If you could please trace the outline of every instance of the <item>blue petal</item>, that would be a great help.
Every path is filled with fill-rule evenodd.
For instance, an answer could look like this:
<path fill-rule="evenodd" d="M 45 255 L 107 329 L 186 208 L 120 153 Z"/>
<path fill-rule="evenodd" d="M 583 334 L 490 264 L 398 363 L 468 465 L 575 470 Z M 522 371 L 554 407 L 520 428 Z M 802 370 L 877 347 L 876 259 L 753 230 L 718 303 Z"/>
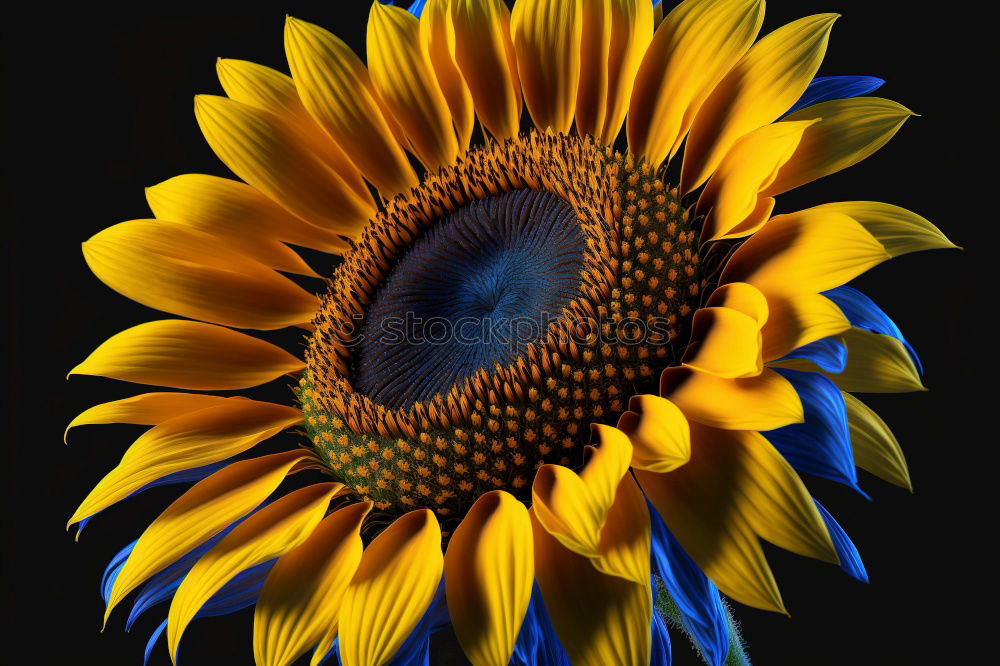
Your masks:
<path fill-rule="evenodd" d="M 153 649 L 166 627 L 168 621 L 165 619 L 152 633 L 147 642 L 144 653 L 143 666 L 146 666 Z"/>
<path fill-rule="evenodd" d="M 853 326 L 867 331 L 890 336 L 900 341 L 906 348 L 921 375 L 923 371 L 922 365 L 916 353 L 903 336 L 900 330 L 888 315 L 877 306 L 871 299 L 861 292 L 848 286 L 842 286 L 822 293 L 838 306 Z"/>
<path fill-rule="evenodd" d="M 845 405 L 840 391 L 834 383 L 821 374 L 776 368 L 775 370 L 790 382 L 797 392 L 802 403 L 805 419 L 804 423 L 795 424 L 762 433 L 796 470 L 812 474 L 848 485 L 867 497 L 857 485 L 857 474 L 851 446 Z"/>
<path fill-rule="evenodd" d="M 812 80 L 803 94 L 787 113 L 791 113 L 806 107 L 826 101 L 856 97 L 867 94 L 879 88 L 886 82 L 882 78 L 868 76 L 828 76 L 824 77 L 817 77 Z"/>
<path fill-rule="evenodd" d="M 869 583 L 869 578 L 856 547 L 846 533 L 831 515 L 818 501 L 813 500 L 826 525 L 840 560 L 840 568 L 860 582 Z"/>
<path fill-rule="evenodd" d="M 650 666 L 670 666 L 671 662 L 671 645 L 668 631 L 665 622 L 658 612 L 654 610 L 652 617 L 651 627 L 652 633 L 652 641 L 650 662 Z"/>
<path fill-rule="evenodd" d="M 652 5 L 654 9 L 662 4 L 662 0 L 653 0 L 652 3 Z"/>
<path fill-rule="evenodd" d="M 647 502 L 650 518 L 653 571 L 661 577 L 671 597 L 681 612 L 685 629 L 711 666 L 720 666 L 725 662 L 729 644 L 729 634 L 724 608 L 715 585 L 711 582 L 683 549 L 669 530 L 654 507 Z"/>
<path fill-rule="evenodd" d="M 569 666 L 570 662 L 556 634 L 544 604 L 539 587 L 535 582 L 527 612 L 522 624 L 511 660 L 511 666 Z"/>
<path fill-rule="evenodd" d="M 186 483 L 188 482 L 199 481 L 231 463 L 235 459 L 230 459 L 225 461 L 187 470 L 183 470 L 166 476 L 149 483 L 129 495 L 126 499 L 134 496 L 152 488 L 164 485 Z M 94 514 L 77 523 L 77 539 L 85 527 L 93 517 L 100 514 Z"/>
<path fill-rule="evenodd" d="M 106 605 L 107 604 L 115 581 L 138 540 L 136 539 L 121 550 L 114 556 L 107 566 L 102 576 L 101 589 L 101 595 Z"/>
<path fill-rule="evenodd" d="M 411 3 L 407 10 L 407 11 L 419 19 L 427 0 L 416 0 Z M 404 1 L 397 2 L 393 0 L 379 0 L 380 4 L 388 5 L 401 6 L 407 3 Z"/>
<path fill-rule="evenodd" d="M 389 663 L 389 666 L 429 666 L 429 643 L 431 634 L 447 625 L 450 621 L 445 596 L 445 584 L 443 576 L 433 599 L 419 622 Z"/>
<path fill-rule="evenodd" d="M 796 349 L 778 360 L 802 359 L 811 361 L 821 369 L 829 373 L 836 374 L 843 372 L 847 361 L 847 348 L 837 337 L 828 337 L 803 346 Z"/>

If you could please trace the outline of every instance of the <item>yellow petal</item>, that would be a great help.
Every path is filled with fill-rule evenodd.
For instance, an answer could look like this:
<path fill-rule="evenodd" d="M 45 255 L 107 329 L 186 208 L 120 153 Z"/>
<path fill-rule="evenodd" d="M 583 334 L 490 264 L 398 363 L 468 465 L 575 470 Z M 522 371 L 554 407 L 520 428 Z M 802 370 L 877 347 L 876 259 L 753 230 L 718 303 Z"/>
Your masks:
<path fill-rule="evenodd" d="M 765 362 L 781 358 L 795 349 L 824 338 L 839 334 L 849 329 L 851 325 L 837 305 L 823 295 L 814 293 L 804 293 L 788 294 L 767 294 L 770 317 L 762 329 L 762 357 Z"/>
<path fill-rule="evenodd" d="M 701 241 L 740 237 L 752 234 L 755 229 L 744 229 L 740 226 L 754 213 L 764 192 L 772 182 L 781 166 L 791 157 L 804 132 L 814 121 L 772 123 L 741 137 L 726 154 L 703 191 L 698 201 L 698 211 L 706 215 Z"/>
<path fill-rule="evenodd" d="M 900 445 L 887 425 L 876 413 L 850 393 L 842 393 L 845 402 L 852 446 L 855 462 L 858 466 L 886 481 L 909 490 L 913 490 L 907 465 Z"/>
<path fill-rule="evenodd" d="M 384 196 L 388 198 L 417 184 L 417 178 L 382 111 L 367 70 L 347 44 L 327 31 L 315 25 L 288 16 L 285 29 L 285 49 L 291 72 L 303 103 L 310 113 L 335 141 L 350 155 L 365 177 L 376 185 Z"/>
<path fill-rule="evenodd" d="M 219 404 L 229 399 L 225 397 L 185 393 L 159 392 L 161 393 L 148 393 L 96 405 L 79 414 L 68 425 L 64 434 L 64 443 L 66 435 L 71 428 L 82 425 L 120 423 L 143 425 L 154 425 L 180 415 Z"/>
<path fill-rule="evenodd" d="M 606 666 L 610 664 L 649 664 L 651 640 L 650 626 L 652 609 L 649 576 L 642 585 L 617 576 L 606 575 L 594 568 L 589 560 L 565 547 L 542 526 L 532 509 L 536 577 L 555 630 L 572 664 L 580 666 Z"/>
<path fill-rule="evenodd" d="M 245 520 L 196 562 L 179 586 L 170 605 L 167 628 L 167 642 L 172 659 L 176 664 L 178 646 L 184 630 L 203 605 L 234 576 L 247 569 L 285 554 L 305 541 L 324 517 L 330 499 L 344 487 L 338 483 L 321 483 L 297 490 L 273 502 Z"/>
<path fill-rule="evenodd" d="M 304 146 L 315 153 L 351 187 L 361 200 L 374 205 L 371 195 L 358 169 L 344 151 L 316 123 L 302 104 L 293 80 L 289 76 L 268 67 L 247 61 L 221 58 L 217 62 L 217 71 L 221 85 L 230 99 L 263 109 L 278 116 L 296 131 Z"/>
<path fill-rule="evenodd" d="M 706 307 L 698 310 L 692 319 L 691 342 L 682 357 L 682 363 L 691 368 L 725 378 L 751 377 L 761 373 L 763 366 L 761 352 L 761 327 L 757 320 L 737 310 L 723 307 Z"/>
<path fill-rule="evenodd" d="M 765 438 L 757 432 L 718 430 L 692 423 L 692 455 L 689 463 L 666 475 L 637 470 L 636 475 L 645 493 L 688 554 L 721 590 L 738 601 L 755 607 L 785 612 L 780 596 L 757 537 L 799 554 L 835 563 L 838 558 L 824 523 L 809 494 L 793 469 Z"/>
<path fill-rule="evenodd" d="M 838 14 L 819 14 L 800 19 L 775 30 L 755 44 L 720 82 L 698 111 L 687 140 L 682 170 L 682 190 L 687 193 L 705 182 L 717 168 L 723 157 L 740 137 L 775 120 L 789 109 L 800 97 L 816 73 L 825 53 L 830 32 Z"/>
<path fill-rule="evenodd" d="M 931 249 L 952 249 L 957 248 L 936 226 L 921 216 L 900 207 L 885 203 L 862 201 L 850 201 L 825 204 L 812 209 L 843 214 L 853 218 L 881 243 L 890 256 L 894 257 L 916 251 Z"/>
<path fill-rule="evenodd" d="M 428 56 L 438 83 L 449 107 L 460 150 L 465 150 L 469 144 L 474 125 L 474 110 L 471 94 L 455 59 L 455 32 L 448 0 L 427 0 L 420 17 L 420 40 L 422 48 Z"/>
<path fill-rule="evenodd" d="M 220 160 L 242 179 L 304 220 L 340 234 L 355 236 L 375 211 L 370 200 L 363 199 L 332 169 L 298 140 L 297 133 L 277 116 L 265 110 L 229 99 L 210 95 L 198 95 L 195 99 L 195 110 L 198 123 L 207 141 Z"/>
<path fill-rule="evenodd" d="M 908 351 L 900 341 L 890 336 L 873 333 L 852 327 L 843 333 L 843 340 L 847 347 L 848 355 L 845 369 L 839 374 L 824 373 L 839 387 L 845 391 L 866 393 L 907 392 L 926 390 L 921 381 L 919 373 Z"/>
<path fill-rule="evenodd" d="M 304 451 L 290 451 L 233 463 L 197 483 L 166 508 L 143 532 L 115 580 L 107 605 L 105 622 L 115 606 L 140 584 L 252 511 L 274 492 L 295 466 L 310 458 Z"/>
<path fill-rule="evenodd" d="M 723 307 L 736 310 L 754 319 L 761 328 L 767 323 L 769 316 L 769 308 L 768 301 L 764 294 L 755 287 L 746 283 L 736 282 L 719 286 L 714 290 L 706 303 L 706 307 Z"/>
<path fill-rule="evenodd" d="M 859 97 L 847 99 L 833 100 L 808 107 L 787 116 L 784 121 L 809 121 L 814 123 L 805 132 L 794 153 L 780 169 L 770 186 L 765 189 L 766 196 L 774 196 L 853 165 L 868 157 L 888 142 L 913 113 L 896 102 L 874 97 Z"/>
<path fill-rule="evenodd" d="M 83 243 L 83 252 L 88 265 L 97 277 L 114 290 L 139 303 L 174 314 L 240 328 L 275 329 L 310 321 L 318 309 L 319 299 L 290 280 L 251 258 L 235 252 L 220 238 L 180 224 L 150 220 L 132 220 L 106 228 Z"/>
<path fill-rule="evenodd" d="M 546 529 L 567 548 L 592 560 L 594 566 L 605 573 L 642 583 L 642 567 L 617 549 L 613 541 L 606 542 L 602 549 L 602 539 L 612 507 L 619 496 L 619 488 L 628 472 L 633 450 L 629 439 L 621 430 L 603 425 L 595 425 L 594 430 L 601 443 L 580 475 L 561 465 L 543 465 L 536 473 L 532 489 L 533 506 L 536 517 Z"/>
<path fill-rule="evenodd" d="M 606 115 L 608 98 L 609 60 L 613 17 L 612 12 L 612 0 L 581 0 L 581 43 L 579 73 L 580 77 L 575 104 L 575 119 L 577 131 L 582 136 L 589 135 L 601 139 Z"/>
<path fill-rule="evenodd" d="M 519 130 L 521 92 L 513 46 L 510 37 L 510 13 L 502 0 L 452 0 L 451 8 L 455 35 L 455 59 L 470 91 L 476 113 L 483 126 L 497 139 L 513 137 Z"/>
<path fill-rule="evenodd" d="M 674 155 L 684 139 L 704 101 L 719 82 L 747 52 L 759 32 L 764 17 L 764 2 L 760 0 L 686 0 L 674 8 L 658 28 L 637 72 L 628 115 L 629 150 L 634 154 L 644 156 L 654 165 Z"/>
<path fill-rule="evenodd" d="M 458 157 L 459 149 L 447 103 L 439 87 L 429 58 L 421 46 L 419 20 L 406 10 L 376 2 L 372 4 L 368 25 L 367 52 L 372 84 L 402 129 L 413 151 L 430 172 L 451 163 Z"/>
<path fill-rule="evenodd" d="M 340 653 L 344 666 L 381 666 L 391 659 L 418 623 L 431 602 L 440 582 L 443 569 L 440 527 L 433 513 L 425 508 L 407 513 L 396 520 L 366 548 L 357 572 L 344 597 L 339 623 Z"/>
<path fill-rule="evenodd" d="M 843 213 L 812 209 L 775 217 L 734 252 L 722 273 L 720 282 L 740 281 L 750 283 L 766 293 L 817 293 L 842 285 L 890 257 L 876 239 L 857 222 Z"/>
<path fill-rule="evenodd" d="M 607 61 L 607 82 L 606 107 L 603 119 L 603 128 L 596 136 L 605 144 L 613 144 L 620 132 L 628 110 L 637 73 L 645 53 L 653 37 L 653 13 L 649 4 L 632 0 L 610 0 L 611 14 L 611 30 Z M 588 42 L 584 41 L 584 53 L 589 47 Z"/>
<path fill-rule="evenodd" d="M 453 628 L 465 654 L 474 666 L 503 666 L 509 663 L 530 599 L 534 572 L 531 521 L 525 506 L 505 491 L 492 491 L 484 495 L 475 503 L 451 537 L 445 557 L 445 575 L 447 600 Z"/>
<path fill-rule="evenodd" d="M 739 379 L 728 379 L 682 367 L 665 369 L 660 378 L 660 394 L 678 406 L 688 419 L 718 428 L 737 430 L 768 430 L 803 421 L 804 417 L 798 394 L 789 382 L 772 370 L 765 368 L 759 376 Z"/>
<path fill-rule="evenodd" d="M 143 433 L 124 454 L 119 465 L 105 476 L 81 504 L 69 521 L 70 525 L 90 516 L 127 497 L 149 483 L 173 473 L 218 462 L 249 449 L 258 443 L 303 420 L 301 411 L 292 407 L 246 399 L 235 399 L 169 419 Z"/>
<path fill-rule="evenodd" d="M 564 133 L 569 131 L 573 121 L 580 77 L 580 54 L 583 22 L 582 0 L 518 0 L 514 6 L 511 18 L 510 31 L 516 57 L 519 78 L 524 99 L 536 127 Z"/>
<path fill-rule="evenodd" d="M 138 383 L 192 390 L 219 390 L 245 388 L 265 383 L 285 374 L 302 370 L 304 363 L 285 351 L 264 341 L 223 327 L 183 320 L 161 320 L 144 323 L 116 334 L 103 343 L 69 373 L 100 376 Z"/>
<path fill-rule="evenodd" d="M 277 240 L 328 252 L 339 253 L 346 249 L 347 243 L 328 230 L 313 225 L 292 214 L 253 188 L 243 183 L 219 177 L 199 174 L 183 174 L 145 189 L 147 201 L 157 219 L 189 225 L 201 231 L 226 238 L 239 251 L 264 261 L 254 253 L 265 245 L 268 252 L 272 252 Z"/>
<path fill-rule="evenodd" d="M 360 535 L 360 528 L 372 505 L 368 501 L 346 507 L 328 515 L 302 544 L 280 557 L 268 575 L 255 606 L 254 623 L 254 662 L 260 666 L 288 666 L 317 643 L 336 625 L 343 595 L 361 560 L 363 545 Z"/>
<path fill-rule="evenodd" d="M 684 464 L 690 456 L 690 436 L 688 422 L 678 407 L 669 401 L 655 395 L 637 395 L 632 397 L 629 403 L 629 410 L 623 413 L 617 425 L 629 438 L 633 447 L 631 467 L 660 472 L 668 472 Z"/>

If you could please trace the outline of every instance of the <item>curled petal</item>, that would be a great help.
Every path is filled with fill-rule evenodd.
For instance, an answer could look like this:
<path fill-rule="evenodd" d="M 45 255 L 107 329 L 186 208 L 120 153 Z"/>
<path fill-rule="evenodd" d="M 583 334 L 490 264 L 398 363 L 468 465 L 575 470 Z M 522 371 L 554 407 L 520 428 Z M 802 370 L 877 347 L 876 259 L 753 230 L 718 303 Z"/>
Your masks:
<path fill-rule="evenodd" d="M 521 96 L 516 59 L 510 36 L 510 12 L 502 0 L 452 0 L 451 7 L 455 38 L 455 59 L 470 91 L 477 116 L 485 128 L 497 139 L 509 138 L 518 134 Z"/>
<path fill-rule="evenodd" d="M 194 390 L 216 390 L 246 388 L 265 383 L 284 374 L 301 370 L 305 364 L 285 351 L 269 343 L 226 328 L 198 322 L 179 320 L 163 320 L 144 323 L 116 334 L 103 343 L 82 362 L 72 369 L 69 374 L 97 375 L 131 382 Z"/>
<path fill-rule="evenodd" d="M 241 572 L 285 554 L 305 541 L 324 517 L 330 499 L 344 487 L 338 483 L 321 483 L 297 490 L 275 501 L 248 518 L 234 529 L 196 563 L 177 589 L 170 607 L 167 630 L 168 647 L 173 661 L 177 662 L 177 649 L 184 630 L 205 603 L 230 580 Z"/>
<path fill-rule="evenodd" d="M 825 54 L 830 32 L 838 14 L 820 14 L 800 19 L 777 29 L 756 43 L 715 88 L 699 110 L 690 132 L 685 150 L 681 181 L 682 191 L 689 192 L 705 182 L 716 169 L 724 156 L 740 137 L 777 119 L 802 95 L 815 74 Z"/>
<path fill-rule="evenodd" d="M 288 666 L 317 643 L 336 625 L 344 593 L 360 562 L 363 548 L 360 531 L 363 520 L 372 507 L 371 503 L 363 502 L 343 508 L 325 517 L 305 541 L 279 558 L 267 578 L 255 607 L 254 622 L 254 652 L 256 664 L 263 666 Z"/>
<path fill-rule="evenodd" d="M 583 22 L 582 0 L 519 0 L 513 7 L 510 29 L 524 99 L 536 127 L 564 133 L 569 131 L 573 121 L 580 77 L 581 45 Z"/>
<path fill-rule="evenodd" d="M 691 342 L 681 359 L 683 364 L 694 369 L 726 378 L 751 377 L 760 374 L 763 368 L 761 352 L 761 327 L 757 320 L 737 310 L 723 307 L 706 307 L 698 310 L 693 317 L 691 328 Z"/>
<path fill-rule="evenodd" d="M 668 472 L 686 463 L 690 455 L 690 436 L 688 422 L 678 407 L 666 399 L 652 395 L 638 395 L 631 398 L 628 411 L 624 412 L 620 418 L 617 427 L 629 437 L 633 447 L 631 463 L 632 467 L 658 472 Z"/>
<path fill-rule="evenodd" d="M 452 625 L 465 654 L 475 666 L 503 665 L 509 663 L 531 596 L 534 570 L 531 522 L 526 508 L 509 494 L 501 491 L 493 491 L 482 496 L 473 506 L 451 537 L 445 557 L 446 590 Z"/>
<path fill-rule="evenodd" d="M 826 338 L 840 334 L 852 326 L 838 306 L 825 296 L 814 293 L 799 293 L 791 294 L 779 293 L 767 295 L 770 314 L 770 318 L 762 329 L 763 361 L 768 362 L 783 358 L 792 351 Z"/>
<path fill-rule="evenodd" d="M 388 119 L 384 115 L 367 71 L 361 61 L 343 41 L 320 27 L 288 16 L 285 29 L 285 45 L 287 60 L 304 106 L 336 143 L 350 155 L 365 177 L 375 184 L 386 198 L 406 190 L 417 184 L 417 178 L 394 134 Z"/>
<path fill-rule="evenodd" d="M 637 155 L 644 155 L 652 164 L 658 164 L 676 153 L 704 102 L 715 87 L 744 55 L 751 46 L 761 27 L 764 14 L 764 2 L 760 0 L 686 0 L 672 10 L 656 31 L 637 72 L 628 115 L 628 134 L 630 151 Z"/>
<path fill-rule="evenodd" d="M 441 578 L 443 567 L 440 527 L 433 513 L 424 508 L 406 514 L 394 522 L 365 549 L 357 573 L 347 589 L 342 605 L 339 623 L 340 655 L 345 666 L 366 666 L 387 663 L 398 650 L 419 622 L 433 599 Z"/>
<path fill-rule="evenodd" d="M 402 9 L 373 3 L 368 24 L 368 61 L 373 85 L 402 129 L 412 149 L 428 170 L 433 171 L 454 161 L 459 150 L 448 106 L 435 78 L 429 58 L 420 45 L 420 23 L 414 16 Z"/>
<path fill-rule="evenodd" d="M 706 214 L 702 235 L 702 241 L 741 237 L 755 232 L 760 221 L 757 217 L 746 224 L 753 214 L 780 169 L 792 156 L 805 131 L 814 121 L 772 123 L 741 137 L 726 154 L 700 196 L 698 203 L 698 211 Z"/>
<path fill-rule="evenodd" d="M 143 433 L 124 454 L 118 466 L 106 475 L 81 504 L 68 523 L 72 524 L 101 511 L 154 481 L 177 472 L 203 466 L 224 460 L 249 449 L 258 443 L 303 420 L 299 409 L 276 404 L 243 399 L 231 400 L 167 420 Z"/>
<path fill-rule="evenodd" d="M 114 607 L 142 582 L 163 570 L 255 509 L 276 489 L 292 469 L 308 457 L 302 452 L 285 452 L 234 463 L 201 480 L 170 505 L 147 527 L 134 546 L 131 554 L 119 573 L 107 598 L 106 621 Z"/>
<path fill-rule="evenodd" d="M 786 122 L 810 122 L 793 153 L 780 168 L 769 186 L 765 188 L 765 196 L 775 196 L 827 175 L 837 172 L 861 161 L 885 145 L 913 113 L 904 107 L 892 101 L 873 97 L 861 97 L 850 99 L 832 100 L 803 109 L 784 118 Z"/>
<path fill-rule="evenodd" d="M 739 311 L 754 319 L 761 328 L 767 323 L 769 316 L 769 308 L 768 301 L 764 294 L 755 287 L 746 283 L 736 282 L 719 286 L 714 290 L 706 303 L 706 307 L 724 307 Z"/>
<path fill-rule="evenodd" d="M 195 99 L 195 113 L 202 132 L 215 153 L 236 175 L 303 219 L 341 234 L 355 236 L 375 211 L 371 201 L 363 199 L 332 169 L 298 140 L 296 131 L 273 113 L 226 98 L 199 94 Z"/>
<path fill-rule="evenodd" d="M 752 284 L 765 293 L 817 293 L 843 284 L 890 257 L 881 244 L 858 222 L 842 213 L 814 208 L 773 218 L 758 232 L 737 249 L 723 271 L 720 282 L 740 281 Z"/>
<path fill-rule="evenodd" d="M 735 379 L 727 379 L 681 366 L 665 369 L 660 378 L 660 394 L 678 406 L 688 419 L 717 428 L 737 430 L 768 430 L 803 421 L 802 407 L 795 389 L 783 378 L 773 370 L 764 368 L 761 374 L 754 377 Z"/>
<path fill-rule="evenodd" d="M 240 328 L 273 329 L 308 322 L 318 308 L 319 299 L 288 279 L 255 260 L 226 248 L 222 238 L 204 233 L 188 226 L 152 220 L 135 220 L 108 227 L 83 243 L 83 252 L 89 267 L 108 286 L 129 298 L 150 307 L 179 315 Z"/>

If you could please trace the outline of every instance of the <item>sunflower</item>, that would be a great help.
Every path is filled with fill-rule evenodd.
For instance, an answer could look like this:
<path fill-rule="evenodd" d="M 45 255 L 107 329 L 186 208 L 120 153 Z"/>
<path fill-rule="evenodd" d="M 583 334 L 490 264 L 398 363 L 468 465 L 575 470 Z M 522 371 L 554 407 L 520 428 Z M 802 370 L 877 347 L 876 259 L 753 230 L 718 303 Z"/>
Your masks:
<path fill-rule="evenodd" d="M 816 77 L 837 14 L 806 16 L 760 38 L 763 0 L 685 0 L 666 13 L 648 0 L 517 0 L 511 11 L 501 0 L 426 0 L 405 8 L 373 3 L 367 28 L 367 67 L 343 41 L 321 27 L 288 17 L 284 37 L 290 76 L 251 62 L 220 59 L 217 72 L 226 96 L 196 96 L 196 119 L 211 148 L 240 181 L 187 173 L 147 189 L 152 218 L 113 225 L 83 243 L 84 258 L 97 277 L 126 297 L 181 318 L 147 322 L 114 335 L 71 371 L 171 389 L 94 406 L 69 425 L 127 422 L 149 426 L 68 520 L 79 527 L 113 504 L 156 485 L 194 482 L 109 564 L 102 585 L 108 614 L 138 589 L 128 622 L 165 601 L 170 611 L 149 642 L 147 657 L 163 631 L 172 660 L 190 621 L 254 605 L 253 651 L 257 664 L 287 665 L 312 650 L 312 665 L 334 657 L 347 666 L 425 663 L 431 633 L 449 626 L 472 664 L 661 664 L 669 661 L 668 623 L 686 633 L 709 665 L 746 661 L 722 595 L 748 606 L 785 612 L 760 540 L 833 564 L 866 581 L 858 551 L 832 516 L 809 495 L 799 472 L 858 487 L 856 467 L 909 488 L 904 456 L 886 424 L 851 393 L 922 391 L 919 360 L 888 316 L 847 282 L 888 258 L 917 250 L 954 247 L 927 219 L 891 204 L 850 200 L 774 215 L 776 196 L 864 160 L 890 139 L 912 113 L 895 102 L 867 95 L 883 82 L 868 76 Z M 291 383 L 295 398 L 281 405 L 231 394 L 271 382 Z M 304 330 L 304 352 L 292 353 L 248 331 Z M 331 275 L 318 276 L 295 247 L 341 256 Z M 253 456 L 255 445 L 283 433 L 288 451 Z"/>

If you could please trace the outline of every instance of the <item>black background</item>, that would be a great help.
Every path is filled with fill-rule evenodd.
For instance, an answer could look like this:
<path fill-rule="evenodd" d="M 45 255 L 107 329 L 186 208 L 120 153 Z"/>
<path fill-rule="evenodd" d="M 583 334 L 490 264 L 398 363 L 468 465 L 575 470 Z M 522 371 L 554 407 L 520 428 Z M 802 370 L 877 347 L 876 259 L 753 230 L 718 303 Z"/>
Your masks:
<path fill-rule="evenodd" d="M 87 406 L 137 392 L 122 382 L 64 375 L 104 339 L 128 326 L 163 316 L 108 290 L 86 269 L 78 243 L 115 222 L 148 216 L 142 188 L 188 171 L 229 176 L 199 135 L 192 113 L 192 94 L 220 92 L 214 73 L 215 57 L 245 58 L 283 69 L 282 24 L 286 13 L 329 27 L 362 53 L 368 2 L 328 2 L 186 9 L 151 3 L 113 11 L 89 5 L 85 12 L 35 3 L 4 11 L 4 260 L 8 343 L 5 348 L 3 565 L 5 658 L 16 664 L 139 663 L 147 634 L 161 619 L 150 612 L 128 636 L 122 632 L 124 612 L 118 611 L 102 635 L 99 581 L 105 562 L 175 496 L 178 489 L 158 489 L 117 506 L 96 518 L 76 544 L 63 523 L 97 480 L 114 465 L 135 431 L 125 426 L 80 428 L 65 448 L 61 441 L 63 425 Z M 839 0 L 771 1 L 764 31 L 809 13 L 841 11 L 821 74 L 869 74 L 888 79 L 881 93 L 919 112 L 886 148 L 856 167 L 781 197 L 779 213 L 836 200 L 879 200 L 903 205 L 935 221 L 964 251 L 937 251 L 898 258 L 871 271 L 854 283 L 884 306 L 923 356 L 929 393 L 865 397 L 894 429 L 910 459 L 915 495 L 864 475 L 861 481 L 874 502 L 828 483 L 807 481 L 857 542 L 873 582 L 862 586 L 832 567 L 769 548 L 769 555 L 792 618 L 736 607 L 755 664 L 943 664 L 984 662 L 992 650 L 990 591 L 996 538 L 991 465 L 997 434 L 987 425 L 996 413 L 991 316 L 997 300 L 985 276 L 996 230 L 996 186 L 984 183 L 995 171 L 995 85 L 979 77 L 997 67 L 995 43 L 977 33 L 985 19 L 953 2 L 936 4 Z M 184 638 L 185 664 L 250 664 L 250 611 L 229 617 L 194 622 Z M 683 636 L 674 635 L 675 664 L 696 664 Z M 168 664 L 162 641 L 150 663 Z"/>

